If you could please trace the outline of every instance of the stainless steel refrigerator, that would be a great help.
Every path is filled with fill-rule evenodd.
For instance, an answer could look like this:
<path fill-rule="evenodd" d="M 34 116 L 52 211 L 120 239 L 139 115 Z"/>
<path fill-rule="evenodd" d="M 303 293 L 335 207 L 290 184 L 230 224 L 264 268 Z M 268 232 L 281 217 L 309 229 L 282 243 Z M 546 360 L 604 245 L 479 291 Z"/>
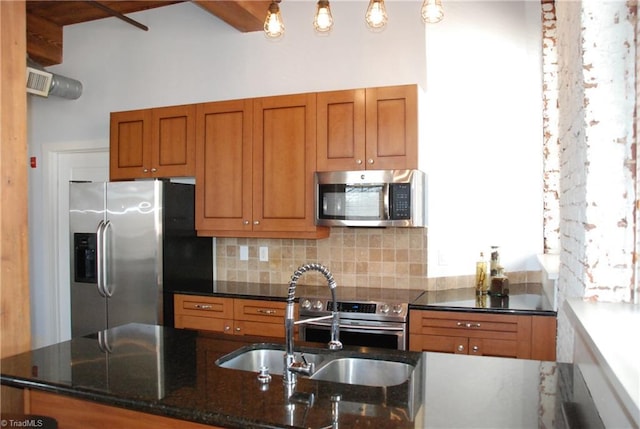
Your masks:
<path fill-rule="evenodd" d="M 85 183 L 70 183 L 69 205 L 71 256 L 71 325 L 73 338 L 132 322 L 173 326 L 173 292 L 190 289 L 199 284 L 211 284 L 213 277 L 212 238 L 197 237 L 194 226 L 194 185 L 154 180 L 147 181 Z"/>

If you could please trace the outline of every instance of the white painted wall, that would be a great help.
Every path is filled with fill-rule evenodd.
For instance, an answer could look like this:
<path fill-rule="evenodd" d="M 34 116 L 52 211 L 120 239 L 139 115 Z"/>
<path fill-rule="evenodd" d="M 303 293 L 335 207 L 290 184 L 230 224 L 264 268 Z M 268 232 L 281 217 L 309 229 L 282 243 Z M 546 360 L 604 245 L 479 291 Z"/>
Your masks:
<path fill-rule="evenodd" d="M 519 271 L 536 267 L 536 254 L 542 252 L 542 230 L 540 5 L 538 1 L 445 1 L 445 19 L 442 23 L 425 27 L 419 18 L 420 2 L 386 0 L 390 23 L 383 33 L 372 33 L 363 26 L 366 0 L 332 2 L 336 27 L 328 37 L 315 36 L 312 25 L 313 2 L 288 1 L 281 4 L 286 26 L 286 37 L 278 42 L 267 41 L 261 33 L 242 34 L 189 2 L 130 15 L 150 28 L 147 33 L 114 18 L 64 27 L 64 63 L 48 70 L 82 81 L 85 90 L 78 100 L 30 98 L 29 123 L 30 155 L 41 157 L 43 145 L 87 141 L 108 143 L 109 112 L 148 107 L 310 91 L 415 83 L 426 89 L 426 106 L 420 121 L 425 130 L 426 170 L 430 177 L 428 267 L 429 277 L 472 274 L 478 252 L 496 243 L 502 247 L 502 261 L 508 271 Z M 44 224 L 42 168 L 30 170 L 30 226 L 36 232 Z M 42 266 L 44 258 L 37 234 L 31 234 L 31 262 L 32 300 L 38 304 L 39 292 L 50 285 Z"/>
<path fill-rule="evenodd" d="M 536 268 L 535 254 L 543 251 L 542 222 L 542 192 L 541 15 L 539 2 L 506 1 L 502 2 L 446 2 L 446 17 L 440 24 L 427 27 L 427 110 L 424 118 L 428 127 L 427 143 L 429 184 L 429 234 L 428 271 L 430 277 L 471 274 L 480 251 L 498 244 L 501 248 L 501 261 L 507 271 L 531 270 Z"/>

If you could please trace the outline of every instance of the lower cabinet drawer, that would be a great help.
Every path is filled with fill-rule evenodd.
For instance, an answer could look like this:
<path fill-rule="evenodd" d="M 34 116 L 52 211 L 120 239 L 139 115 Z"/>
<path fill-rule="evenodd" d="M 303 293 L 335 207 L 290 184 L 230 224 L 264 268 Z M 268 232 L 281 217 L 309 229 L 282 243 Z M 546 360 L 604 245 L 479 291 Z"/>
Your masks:
<path fill-rule="evenodd" d="M 204 317 L 185 315 L 175 315 L 175 328 L 185 328 L 211 331 L 227 333 L 231 333 L 231 328 L 233 325 L 233 320 Z"/>

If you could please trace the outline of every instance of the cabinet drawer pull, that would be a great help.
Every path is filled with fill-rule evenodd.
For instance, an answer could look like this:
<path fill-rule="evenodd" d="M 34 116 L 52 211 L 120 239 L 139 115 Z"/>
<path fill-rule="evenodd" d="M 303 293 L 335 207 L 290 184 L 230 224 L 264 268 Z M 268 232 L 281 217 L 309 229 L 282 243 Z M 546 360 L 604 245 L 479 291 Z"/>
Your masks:
<path fill-rule="evenodd" d="M 480 323 L 462 322 L 457 322 L 457 326 L 459 327 L 474 328 L 478 328 L 482 325 Z"/>
<path fill-rule="evenodd" d="M 277 311 L 273 309 L 260 309 L 256 311 L 259 313 L 269 315 L 273 315 L 277 313 Z"/>
<path fill-rule="evenodd" d="M 198 309 L 207 310 L 214 308 L 209 304 L 195 304 L 194 307 Z"/>

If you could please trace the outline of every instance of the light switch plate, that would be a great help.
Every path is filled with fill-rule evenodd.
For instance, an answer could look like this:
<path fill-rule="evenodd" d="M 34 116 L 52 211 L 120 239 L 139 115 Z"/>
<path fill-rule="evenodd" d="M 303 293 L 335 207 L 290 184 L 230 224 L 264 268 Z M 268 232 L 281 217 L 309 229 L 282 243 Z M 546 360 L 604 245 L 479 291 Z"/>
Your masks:
<path fill-rule="evenodd" d="M 241 245 L 239 248 L 239 257 L 241 261 L 247 261 L 248 259 L 248 246 L 245 245 Z"/>
<path fill-rule="evenodd" d="M 259 259 L 264 262 L 268 261 L 268 247 L 266 246 L 261 246 L 259 250 Z"/>

